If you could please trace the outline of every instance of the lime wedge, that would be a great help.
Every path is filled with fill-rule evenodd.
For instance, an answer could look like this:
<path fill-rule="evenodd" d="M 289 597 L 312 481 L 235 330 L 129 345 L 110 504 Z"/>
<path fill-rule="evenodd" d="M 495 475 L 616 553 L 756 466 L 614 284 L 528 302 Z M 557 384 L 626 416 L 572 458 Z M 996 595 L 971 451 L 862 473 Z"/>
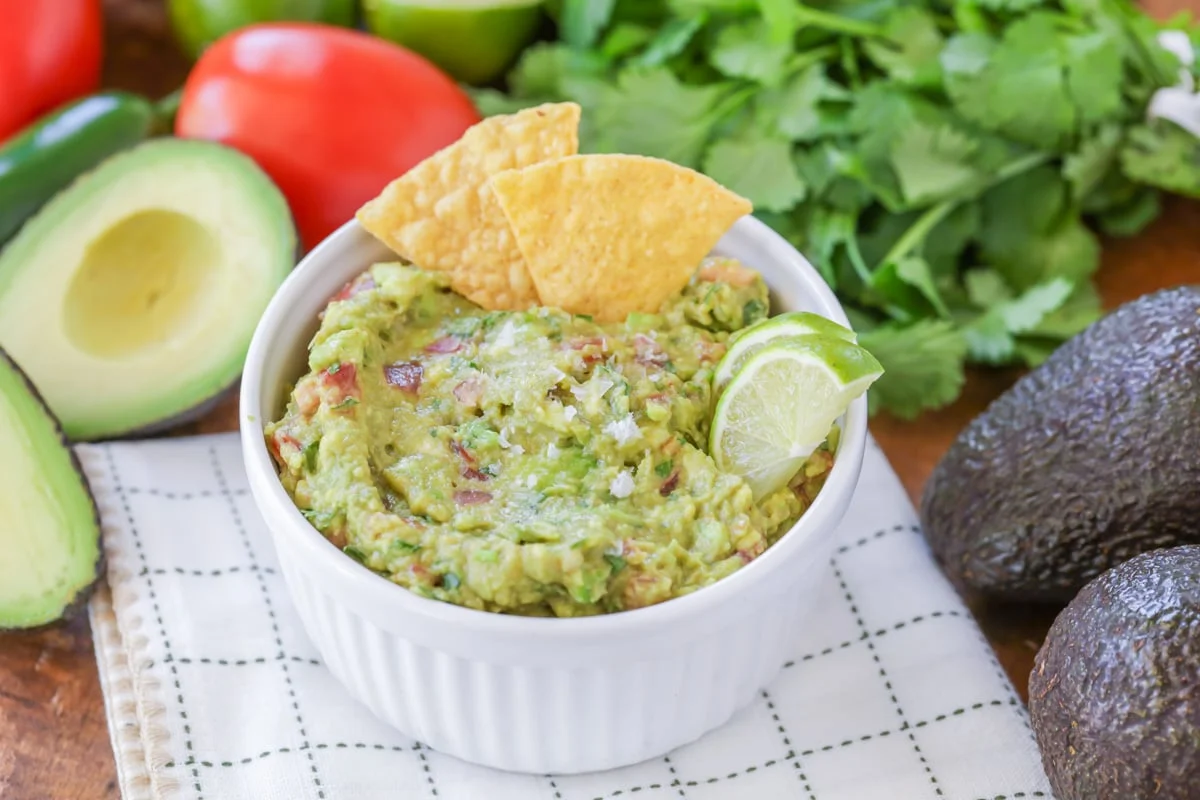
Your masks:
<path fill-rule="evenodd" d="M 534 36 L 540 21 L 542 0 L 363 0 L 365 25 L 372 33 L 417 52 L 436 64 L 457 80 L 474 85 L 487 84 L 499 77 Z"/>
<path fill-rule="evenodd" d="M 768 344 L 784 338 L 807 335 L 822 335 L 857 343 L 856 333 L 827 318 L 814 313 L 801 311 L 786 313 L 767 319 L 740 332 L 732 339 L 728 350 L 717 366 L 713 380 L 715 390 L 719 392 L 749 356 Z"/>
<path fill-rule="evenodd" d="M 724 471 L 744 477 L 758 499 L 788 484 L 811 454 L 828 436 L 835 421 L 884 371 L 876 359 L 860 345 L 829 336 L 808 335 L 775 341 L 752 354 L 734 373 L 717 404 L 711 427 L 709 448 L 716 465 Z"/>

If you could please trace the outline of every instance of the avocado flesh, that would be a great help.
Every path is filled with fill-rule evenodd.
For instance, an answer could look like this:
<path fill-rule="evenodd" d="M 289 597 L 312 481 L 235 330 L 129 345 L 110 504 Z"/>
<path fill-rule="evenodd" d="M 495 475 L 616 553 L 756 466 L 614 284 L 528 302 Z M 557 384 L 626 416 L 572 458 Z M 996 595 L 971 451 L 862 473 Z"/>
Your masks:
<path fill-rule="evenodd" d="M 195 415 L 237 381 L 256 321 L 294 262 L 296 238 L 286 201 L 264 173 L 247 157 L 210 141 L 153 140 L 112 158 L 68 188 L 25 225 L 0 256 L 0 345 L 24 366 L 71 439 L 93 439 L 148 432 Z"/>
<path fill-rule="evenodd" d="M 1094 576 L 1140 553 L 1157 548 L 1200 542 L 1200 292 L 1200 288 L 1182 286 L 1144 296 L 1117 309 L 1062 346 L 1044 364 L 1021 379 L 963 431 L 935 469 L 922 497 L 924 531 L 941 565 L 959 587 L 1003 600 L 1066 602 Z"/>
<path fill-rule="evenodd" d="M 1200 546 L 1183 546 L 1143 554 L 1113 569 L 1089 584 L 1057 618 L 1036 658 L 1029 686 L 1031 720 L 1048 776 L 1058 800 L 1192 800 L 1200 796 Z"/>
<path fill-rule="evenodd" d="M 61 618 L 75 605 L 81 603 L 98 576 L 100 564 L 100 529 L 95 505 L 86 480 L 75 457 L 66 444 L 56 421 L 17 366 L 0 350 L 0 471 L 6 489 L 0 493 L 0 620 L 0 629 L 35 627 Z"/>

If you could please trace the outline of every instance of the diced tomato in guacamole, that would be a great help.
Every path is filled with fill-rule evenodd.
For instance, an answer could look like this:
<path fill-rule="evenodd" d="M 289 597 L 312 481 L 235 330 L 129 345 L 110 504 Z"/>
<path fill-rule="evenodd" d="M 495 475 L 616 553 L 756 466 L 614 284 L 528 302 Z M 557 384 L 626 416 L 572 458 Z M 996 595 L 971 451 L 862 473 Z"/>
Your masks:
<path fill-rule="evenodd" d="M 622 324 L 598 325 L 589 318 L 541 307 L 522 312 L 484 311 L 449 290 L 443 276 L 400 264 L 377 264 L 331 301 L 310 349 L 309 373 L 298 381 L 286 413 L 265 432 L 281 466 L 282 483 L 314 526 L 368 568 L 421 595 L 481 610 L 530 615 L 579 616 L 637 608 L 679 597 L 727 576 L 763 553 L 810 505 L 833 462 L 828 446 L 819 449 L 791 485 L 755 502 L 742 478 L 719 471 L 705 451 L 713 397 L 711 379 L 730 334 L 765 317 L 768 293 L 760 276 L 729 259 L 709 259 L 684 291 L 655 314 L 633 314 Z"/>

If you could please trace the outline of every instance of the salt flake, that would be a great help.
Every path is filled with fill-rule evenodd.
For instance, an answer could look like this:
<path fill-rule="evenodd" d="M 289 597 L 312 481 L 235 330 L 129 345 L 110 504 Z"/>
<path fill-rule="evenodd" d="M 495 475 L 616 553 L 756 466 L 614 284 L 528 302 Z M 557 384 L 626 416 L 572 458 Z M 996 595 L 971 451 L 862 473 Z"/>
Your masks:
<path fill-rule="evenodd" d="M 622 470 L 610 483 L 610 493 L 617 498 L 625 498 L 631 495 L 634 488 L 634 482 L 631 474 L 629 470 Z"/>
<path fill-rule="evenodd" d="M 640 430 L 633 418 L 632 412 L 619 420 L 615 420 L 608 423 L 604 426 L 603 431 L 611 436 L 621 445 L 623 445 L 637 438 L 640 434 Z"/>

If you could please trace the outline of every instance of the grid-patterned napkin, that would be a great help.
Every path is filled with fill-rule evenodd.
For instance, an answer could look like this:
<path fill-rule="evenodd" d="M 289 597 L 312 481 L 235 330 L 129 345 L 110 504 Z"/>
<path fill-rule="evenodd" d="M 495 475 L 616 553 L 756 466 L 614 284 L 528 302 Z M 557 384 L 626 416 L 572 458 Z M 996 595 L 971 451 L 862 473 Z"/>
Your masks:
<path fill-rule="evenodd" d="M 552 800 L 792 798 L 807 800 L 1010 800 L 1051 797 L 1022 707 L 966 609 L 931 562 L 910 504 L 880 450 L 870 443 L 856 501 L 842 527 L 821 604 L 804 647 L 756 701 L 721 729 L 663 758 L 606 773 L 553 777 L 498 773 L 439 754 L 383 725 L 348 696 L 323 667 L 292 608 L 267 535 L 246 488 L 236 436 L 223 436 L 78 448 L 102 510 L 111 590 L 100 590 L 91 607 L 97 652 L 122 789 L 128 800 L 172 797 L 217 800 L 426 798 L 444 800 Z"/>

